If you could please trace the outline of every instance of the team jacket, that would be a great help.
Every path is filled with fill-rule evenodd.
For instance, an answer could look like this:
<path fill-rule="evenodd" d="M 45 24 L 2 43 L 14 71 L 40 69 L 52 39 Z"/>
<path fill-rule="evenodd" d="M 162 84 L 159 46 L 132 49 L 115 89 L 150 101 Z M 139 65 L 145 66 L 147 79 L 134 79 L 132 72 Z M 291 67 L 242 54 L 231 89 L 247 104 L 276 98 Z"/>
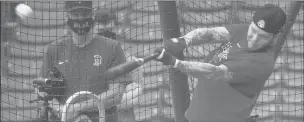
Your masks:
<path fill-rule="evenodd" d="M 205 62 L 217 65 L 223 64 L 227 66 L 230 72 L 230 80 L 228 81 L 215 80 L 214 78 L 198 77 L 198 82 L 188 109 L 186 112 L 186 118 L 192 122 L 245 122 L 249 117 L 256 100 L 266 81 L 271 74 L 275 63 L 273 50 L 270 48 L 264 50 L 253 52 L 246 50 L 247 46 L 247 33 L 249 26 L 247 25 L 229 25 L 231 26 L 226 26 L 231 38 L 227 43 L 223 43 L 220 47 L 209 54 Z"/>

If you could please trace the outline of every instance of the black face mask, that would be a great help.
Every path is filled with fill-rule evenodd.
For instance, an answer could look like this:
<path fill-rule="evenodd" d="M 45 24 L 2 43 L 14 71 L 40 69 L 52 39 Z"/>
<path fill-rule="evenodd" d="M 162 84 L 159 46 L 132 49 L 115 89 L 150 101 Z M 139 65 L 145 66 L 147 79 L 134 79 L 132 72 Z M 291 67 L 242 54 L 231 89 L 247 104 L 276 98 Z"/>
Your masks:
<path fill-rule="evenodd" d="M 78 19 L 72 19 L 68 18 L 67 24 L 71 29 L 72 30 L 77 34 L 80 35 L 85 35 L 90 31 L 93 26 L 94 22 L 93 18 L 88 18 L 80 20 Z"/>

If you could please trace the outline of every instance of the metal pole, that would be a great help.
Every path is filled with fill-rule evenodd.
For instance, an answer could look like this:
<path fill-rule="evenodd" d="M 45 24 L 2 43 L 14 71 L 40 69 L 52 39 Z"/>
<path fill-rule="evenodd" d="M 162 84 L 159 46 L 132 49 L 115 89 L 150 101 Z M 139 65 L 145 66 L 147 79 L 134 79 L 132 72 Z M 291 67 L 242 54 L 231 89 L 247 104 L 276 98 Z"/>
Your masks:
<path fill-rule="evenodd" d="M 286 14 L 287 18 L 286 23 L 283 28 L 281 33 L 277 36 L 277 42 L 275 46 L 275 59 L 277 59 L 278 55 L 281 51 L 281 49 L 285 42 L 287 35 L 290 31 L 295 21 L 300 9 L 303 4 L 303 2 L 301 1 L 294 1 L 292 2 L 288 2 L 290 3 L 286 12 Z"/>
<path fill-rule="evenodd" d="M 238 2 L 239 1 L 232 1 L 230 2 L 231 4 L 232 9 L 231 7 L 231 13 L 230 18 L 231 16 L 230 20 L 231 18 L 230 22 L 233 24 L 239 24 L 240 22 L 238 12 L 239 7 Z"/>
<path fill-rule="evenodd" d="M 5 55 L 6 55 L 5 51 L 6 52 L 5 42 L 3 42 L 8 40 L 5 40 L 4 35 L 6 28 L 5 30 L 5 25 L 4 18 L 6 17 L 8 17 L 4 15 L 6 14 L 5 12 L 5 8 L 4 10 L 5 5 L 4 5 L 6 2 L 1 1 L 1 15 L 3 18 L 1 18 L 1 77 L 4 76 L 8 75 L 7 74 L 8 64 L 7 66 L 6 60 L 7 60 Z"/>
<path fill-rule="evenodd" d="M 175 69 L 171 68 L 169 70 L 169 76 L 171 92 L 173 98 L 173 104 L 175 115 L 175 121 L 182 122 L 187 122 L 187 120 L 185 117 L 185 111 L 188 109 L 190 100 L 190 95 L 189 90 L 188 79 L 187 75 Z M 177 8 L 176 3 L 175 1 L 158 1 L 158 5 L 160 14 L 160 22 L 162 30 L 163 38 L 164 40 L 180 36 L 180 30 L 178 20 Z M 180 54 L 172 54 L 176 57 L 181 60 L 185 59 L 183 53 Z"/>

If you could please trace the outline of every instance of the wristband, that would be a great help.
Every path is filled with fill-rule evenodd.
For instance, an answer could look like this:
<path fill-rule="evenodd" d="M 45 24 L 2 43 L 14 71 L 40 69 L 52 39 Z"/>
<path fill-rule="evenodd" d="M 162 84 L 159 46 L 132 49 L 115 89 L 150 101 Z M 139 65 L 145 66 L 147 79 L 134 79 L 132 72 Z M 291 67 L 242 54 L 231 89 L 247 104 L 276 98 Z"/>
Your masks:
<path fill-rule="evenodd" d="M 178 63 L 180 62 L 177 58 L 173 67 L 176 68 L 177 68 Z"/>
<path fill-rule="evenodd" d="M 162 51 L 157 58 L 158 59 L 162 59 L 165 52 L 165 51 L 164 47 Z"/>

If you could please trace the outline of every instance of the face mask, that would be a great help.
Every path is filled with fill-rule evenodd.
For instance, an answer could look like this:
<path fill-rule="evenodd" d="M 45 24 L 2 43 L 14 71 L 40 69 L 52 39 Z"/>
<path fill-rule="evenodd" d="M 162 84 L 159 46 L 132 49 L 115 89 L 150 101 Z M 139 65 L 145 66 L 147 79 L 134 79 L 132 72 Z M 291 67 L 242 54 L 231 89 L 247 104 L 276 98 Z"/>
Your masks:
<path fill-rule="evenodd" d="M 71 19 L 69 18 L 67 22 L 67 24 L 71 29 L 72 30 L 77 34 L 80 35 L 86 35 L 90 30 L 93 26 L 94 22 L 93 18 L 88 18 L 80 20 L 78 19 Z"/>

